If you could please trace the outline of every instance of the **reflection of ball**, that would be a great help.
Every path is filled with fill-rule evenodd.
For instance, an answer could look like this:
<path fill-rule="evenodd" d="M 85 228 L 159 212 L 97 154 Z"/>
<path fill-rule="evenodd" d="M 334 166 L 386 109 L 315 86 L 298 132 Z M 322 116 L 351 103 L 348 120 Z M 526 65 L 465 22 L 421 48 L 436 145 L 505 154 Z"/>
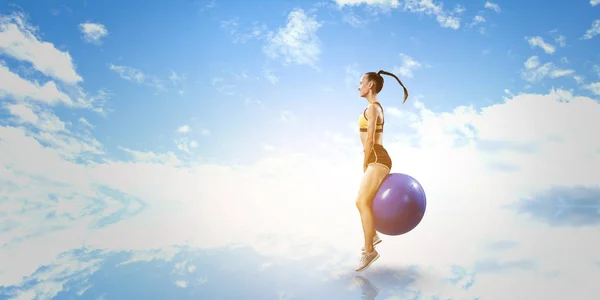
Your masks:
<path fill-rule="evenodd" d="M 383 181 L 378 190 L 373 201 L 374 225 L 375 229 L 379 232 L 388 235 L 402 235 L 414 229 L 421 221 L 424 215 L 426 208 L 426 196 L 422 187 L 418 181 L 409 175 L 398 173 L 390 173 Z"/>

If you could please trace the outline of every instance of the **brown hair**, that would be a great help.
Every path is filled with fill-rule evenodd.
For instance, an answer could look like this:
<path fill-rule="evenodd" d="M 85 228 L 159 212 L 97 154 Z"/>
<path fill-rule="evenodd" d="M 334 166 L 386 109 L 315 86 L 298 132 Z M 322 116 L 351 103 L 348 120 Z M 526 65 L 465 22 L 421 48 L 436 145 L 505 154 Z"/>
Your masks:
<path fill-rule="evenodd" d="M 407 99 L 408 95 L 408 91 L 404 85 L 397 76 L 392 73 L 381 70 L 377 72 L 370 72 L 366 73 L 367 77 L 367 80 L 373 80 L 375 83 L 375 92 L 378 93 L 382 90 L 384 84 L 384 80 L 381 74 L 392 76 L 396 79 L 403 88 L 404 90 L 404 96 L 403 103 L 405 103 Z"/>

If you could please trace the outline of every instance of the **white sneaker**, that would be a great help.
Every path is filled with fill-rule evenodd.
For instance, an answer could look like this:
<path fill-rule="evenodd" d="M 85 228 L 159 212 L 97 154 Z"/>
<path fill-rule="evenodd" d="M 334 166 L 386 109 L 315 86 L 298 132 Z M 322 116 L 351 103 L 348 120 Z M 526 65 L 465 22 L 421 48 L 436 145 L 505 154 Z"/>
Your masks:
<path fill-rule="evenodd" d="M 365 251 L 362 251 L 360 262 L 358 266 L 355 270 L 356 272 L 361 271 L 366 269 L 367 268 L 375 261 L 379 258 L 379 254 L 376 250 L 372 250 L 374 251 L 370 253 L 366 253 Z"/>
<path fill-rule="evenodd" d="M 379 237 L 377 233 L 376 233 L 373 239 L 373 246 L 374 246 L 382 242 L 381 238 Z"/>

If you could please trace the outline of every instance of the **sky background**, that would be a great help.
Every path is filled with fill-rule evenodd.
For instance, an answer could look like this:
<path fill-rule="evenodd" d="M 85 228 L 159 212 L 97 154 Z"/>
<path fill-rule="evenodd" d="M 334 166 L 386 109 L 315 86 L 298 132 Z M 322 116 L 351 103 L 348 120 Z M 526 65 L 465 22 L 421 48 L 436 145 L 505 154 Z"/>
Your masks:
<path fill-rule="evenodd" d="M 597 299 L 600 287 L 600 136 L 594 132 L 600 125 L 600 1 L 451 1 L 413 0 L 215 1 L 3 1 L 0 7 L 0 298 L 18 299 L 363 299 L 518 299 Z M 380 70 L 392 72 L 402 80 L 411 95 L 402 105 L 402 87 L 389 76 L 379 97 L 387 116 L 384 144 L 393 159 L 393 172 L 410 174 L 422 184 L 427 194 L 427 209 L 422 223 L 403 236 L 382 236 L 379 260 L 357 278 L 354 269 L 360 257 L 362 231 L 355 199 L 362 173 L 362 151 L 356 122 L 367 104 L 357 90 L 362 73 Z"/>

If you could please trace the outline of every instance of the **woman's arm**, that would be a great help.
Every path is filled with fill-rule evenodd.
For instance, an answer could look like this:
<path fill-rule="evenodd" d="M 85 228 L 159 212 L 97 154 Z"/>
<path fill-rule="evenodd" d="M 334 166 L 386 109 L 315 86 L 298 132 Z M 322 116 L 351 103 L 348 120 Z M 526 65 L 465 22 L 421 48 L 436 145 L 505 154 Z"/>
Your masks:
<path fill-rule="evenodd" d="M 378 111 L 374 104 L 370 104 L 366 112 L 367 118 L 368 119 L 367 134 L 366 139 L 364 145 L 364 152 L 363 169 L 363 173 L 367 167 L 367 161 L 373 149 L 375 138 L 376 125 L 378 117 Z"/>

